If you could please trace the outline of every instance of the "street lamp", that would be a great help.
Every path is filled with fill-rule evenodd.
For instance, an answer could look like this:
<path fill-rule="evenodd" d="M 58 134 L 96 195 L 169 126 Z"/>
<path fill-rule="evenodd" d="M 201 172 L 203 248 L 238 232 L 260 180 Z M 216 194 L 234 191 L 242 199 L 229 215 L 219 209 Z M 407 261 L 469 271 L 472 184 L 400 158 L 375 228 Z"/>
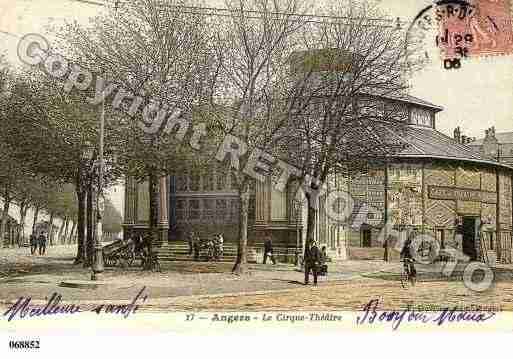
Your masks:
<path fill-rule="evenodd" d="M 103 200 L 103 183 L 104 161 L 104 134 L 105 110 L 104 101 L 102 101 L 101 108 L 99 142 L 99 152 L 98 175 L 98 189 L 96 199 L 96 222 L 94 239 L 94 256 L 93 260 L 91 280 L 97 280 L 100 274 L 104 271 L 103 256 L 103 251 L 101 241 L 103 231 L 102 230 L 102 226 Z"/>
<path fill-rule="evenodd" d="M 103 258 L 103 251 L 100 239 L 102 235 L 101 222 L 101 214 L 103 210 L 103 202 L 101 199 L 102 193 L 101 191 L 103 171 L 102 164 L 103 157 L 100 152 L 100 159 L 99 163 L 93 163 L 90 175 L 94 178 L 97 165 L 98 167 L 98 188 L 96 192 L 96 196 L 93 195 L 93 205 L 95 209 L 96 218 L 93 218 L 93 256 L 91 270 L 92 268 L 91 280 L 97 280 L 100 273 L 104 271 Z M 85 160 L 90 161 L 94 160 L 94 146 L 87 142 L 86 141 L 86 146 L 81 157 Z M 100 148 L 103 149 L 101 142 Z"/>

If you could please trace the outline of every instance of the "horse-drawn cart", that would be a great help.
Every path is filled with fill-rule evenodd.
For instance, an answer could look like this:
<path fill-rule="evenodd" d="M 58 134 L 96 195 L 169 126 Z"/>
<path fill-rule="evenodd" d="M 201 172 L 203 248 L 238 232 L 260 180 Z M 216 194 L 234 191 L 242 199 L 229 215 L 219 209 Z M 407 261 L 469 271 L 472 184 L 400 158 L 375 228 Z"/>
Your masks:
<path fill-rule="evenodd" d="M 126 240 L 119 240 L 112 243 L 103 247 L 103 258 L 105 266 L 119 266 L 123 268 L 132 266 L 136 258 L 135 249 L 135 243 L 133 239 L 128 239 Z"/>
<path fill-rule="evenodd" d="M 103 247 L 103 258 L 105 266 L 110 266 L 112 267 L 119 266 L 123 268 L 131 267 L 136 260 L 140 260 L 140 267 L 150 270 L 160 272 L 160 264 L 156 253 L 152 253 L 151 258 L 149 255 L 149 251 L 143 249 L 144 242 L 139 242 L 138 246 L 135 239 L 131 238 L 126 240 L 119 240 Z"/>

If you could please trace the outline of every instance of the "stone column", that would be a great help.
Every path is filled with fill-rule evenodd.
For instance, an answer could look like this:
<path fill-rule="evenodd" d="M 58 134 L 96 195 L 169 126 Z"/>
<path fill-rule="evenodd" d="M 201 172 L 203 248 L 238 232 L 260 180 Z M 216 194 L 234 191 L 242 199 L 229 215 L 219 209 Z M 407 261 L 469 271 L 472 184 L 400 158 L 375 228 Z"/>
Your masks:
<path fill-rule="evenodd" d="M 161 243 L 167 241 L 168 237 L 168 231 L 169 227 L 168 218 L 168 203 L 167 192 L 168 194 L 167 188 L 168 184 L 167 181 L 167 177 L 161 177 L 159 184 L 159 211 L 158 209 L 159 217 L 159 221 L 158 228 L 159 226 L 160 237 Z"/>
<path fill-rule="evenodd" d="M 132 199 L 134 195 L 133 191 L 132 178 L 128 176 L 127 175 L 125 182 L 124 215 L 125 215 L 124 219 L 124 223 L 126 224 L 130 224 L 134 223 L 133 212 L 133 201 Z"/>
<path fill-rule="evenodd" d="M 134 194 L 134 187 L 133 183 L 134 181 L 132 177 L 126 176 L 125 181 L 125 185 L 124 208 L 124 219 L 123 224 L 124 222 L 123 230 L 124 238 L 130 238 L 132 225 L 136 222 L 136 218 L 134 218 L 134 196 L 137 194 Z"/>
<path fill-rule="evenodd" d="M 169 199 L 168 206 L 168 219 L 169 225 L 172 231 L 175 230 L 176 224 L 177 226 L 176 211 L 176 175 L 173 175 L 169 176 L 169 185 L 168 190 L 169 188 L 168 199 Z"/>
<path fill-rule="evenodd" d="M 167 204 L 168 200 L 167 195 L 167 177 L 161 177 L 160 179 L 159 198 L 160 199 L 159 204 L 160 204 L 159 209 L 159 225 L 162 226 L 168 226 L 168 208 Z"/>

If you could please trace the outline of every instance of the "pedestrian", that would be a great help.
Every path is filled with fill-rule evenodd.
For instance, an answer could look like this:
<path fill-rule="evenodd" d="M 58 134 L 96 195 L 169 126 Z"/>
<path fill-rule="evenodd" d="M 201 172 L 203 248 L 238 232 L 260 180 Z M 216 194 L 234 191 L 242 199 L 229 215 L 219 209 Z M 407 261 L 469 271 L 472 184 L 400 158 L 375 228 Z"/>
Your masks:
<path fill-rule="evenodd" d="M 309 279 L 310 272 L 311 270 L 314 278 L 314 285 L 317 285 L 318 268 L 320 263 L 320 252 L 315 241 L 314 241 L 309 245 L 307 245 L 305 252 L 305 285 L 309 285 Z"/>
<path fill-rule="evenodd" d="M 41 232 L 38 239 L 39 251 L 39 255 L 45 255 L 46 251 L 46 238 L 45 233 Z"/>
<path fill-rule="evenodd" d="M 188 242 L 189 250 L 188 254 L 191 255 L 193 254 L 193 250 L 195 237 L 195 232 L 193 231 L 192 230 L 189 234 L 188 238 Z"/>
<path fill-rule="evenodd" d="M 199 260 L 201 245 L 199 236 L 196 233 L 195 236 L 193 239 L 193 244 L 192 242 L 194 255 L 194 260 L 197 261 Z"/>
<path fill-rule="evenodd" d="M 320 256 L 319 267 L 318 269 L 319 275 L 324 276 L 326 276 L 328 273 L 328 267 L 326 263 L 327 263 L 328 259 L 327 250 L 326 246 L 323 246 L 321 250 Z"/>
<path fill-rule="evenodd" d="M 273 264 L 274 266 L 276 263 L 273 253 L 273 247 L 271 235 L 268 235 L 268 236 L 265 242 L 264 243 L 264 253 L 263 264 L 266 264 L 267 259 L 268 255 L 270 257 Z"/>
<path fill-rule="evenodd" d="M 408 276 L 408 278 L 413 285 L 415 285 L 416 279 L 416 274 L 417 274 L 414 262 L 415 262 L 415 250 L 412 241 L 413 236 L 409 236 L 411 237 L 407 238 L 403 245 L 403 247 L 400 253 L 400 258 L 403 262 L 403 267 L 405 272 Z"/>
<path fill-rule="evenodd" d="M 36 236 L 33 232 L 30 236 L 30 243 L 31 255 L 34 255 L 36 252 L 38 245 L 38 241 Z"/>
<path fill-rule="evenodd" d="M 219 233 L 216 238 L 216 249 L 217 247 L 216 254 L 217 260 L 218 260 L 223 256 L 224 246 L 224 238 L 222 233 Z"/>

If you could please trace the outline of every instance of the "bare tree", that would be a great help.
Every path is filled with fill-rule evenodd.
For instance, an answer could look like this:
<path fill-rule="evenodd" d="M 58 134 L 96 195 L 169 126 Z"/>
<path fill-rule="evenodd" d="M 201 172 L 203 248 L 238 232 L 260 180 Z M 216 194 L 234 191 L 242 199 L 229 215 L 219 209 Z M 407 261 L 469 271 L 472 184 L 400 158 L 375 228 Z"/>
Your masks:
<path fill-rule="evenodd" d="M 106 101 L 106 105 L 125 117 L 125 137 L 119 144 L 118 159 L 124 166 L 126 174 L 149 181 L 150 214 L 148 218 L 153 241 L 157 235 L 159 195 L 158 188 L 160 177 L 165 176 L 176 162 L 172 160 L 188 154 L 179 145 L 188 129 L 183 121 L 173 122 L 170 128 L 167 124 L 179 117 L 190 117 L 193 110 L 207 100 L 213 76 L 209 48 L 210 35 L 203 15 L 183 9 L 195 4 L 188 0 L 135 0 L 110 9 L 106 15 L 97 17 L 90 28 L 84 28 L 76 24 L 70 24 L 62 34 L 63 43 L 67 46 L 67 53 L 85 68 L 96 69 L 98 77 L 105 81 L 105 87 L 112 86 L 104 93 L 106 98 L 114 101 Z M 179 128 L 176 137 L 171 133 L 176 124 Z"/>
<path fill-rule="evenodd" d="M 274 153 L 283 135 L 282 131 L 287 125 L 287 119 L 284 115 L 282 98 L 287 71 L 288 58 L 296 49 L 298 43 L 293 36 L 306 22 L 302 16 L 309 10 L 308 2 L 301 0 L 274 1 L 268 0 L 230 0 L 226 2 L 227 16 L 215 17 L 217 66 L 215 87 L 212 93 L 212 105 L 217 106 L 221 105 L 229 111 L 221 111 L 222 115 L 213 117 L 213 127 L 222 138 L 222 144 L 217 155 L 218 160 L 230 161 L 228 165 L 239 196 L 239 239 L 237 257 L 233 269 L 233 273 L 243 273 L 245 268 L 248 227 L 248 214 L 250 194 L 255 178 L 265 181 L 265 171 L 255 174 L 254 162 L 264 153 L 270 154 Z M 237 146 L 237 151 L 231 151 L 229 159 L 225 150 L 231 146 Z"/>
<path fill-rule="evenodd" d="M 329 176 L 335 173 L 348 175 L 364 171 L 374 163 L 384 160 L 404 148 L 400 138 L 405 129 L 408 113 L 399 101 L 404 95 L 407 88 L 407 72 L 414 64 L 407 62 L 411 51 L 404 34 L 382 13 L 366 1 L 350 8 L 347 3 L 339 2 L 326 6 L 326 15 L 330 16 L 317 23 L 310 23 L 299 36 L 303 39 L 304 50 L 296 53 L 290 59 L 290 89 L 287 98 L 290 122 L 293 129 L 288 144 L 289 162 L 298 169 L 296 175 L 302 185 L 308 206 L 307 221 L 307 244 L 313 240 L 318 209 L 318 200 Z"/>

